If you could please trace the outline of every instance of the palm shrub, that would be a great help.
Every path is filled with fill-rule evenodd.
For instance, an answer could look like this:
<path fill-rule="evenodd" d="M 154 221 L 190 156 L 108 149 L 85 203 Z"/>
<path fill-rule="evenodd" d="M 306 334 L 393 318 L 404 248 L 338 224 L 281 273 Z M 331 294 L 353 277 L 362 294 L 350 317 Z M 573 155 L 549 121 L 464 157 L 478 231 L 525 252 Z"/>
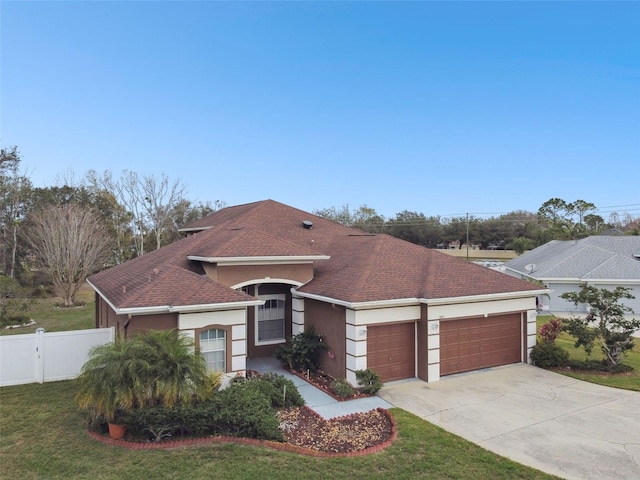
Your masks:
<path fill-rule="evenodd" d="M 193 341 L 187 337 L 181 336 L 174 330 L 150 331 L 127 340 L 119 338 L 113 343 L 93 348 L 76 381 L 78 389 L 75 399 L 82 409 L 89 409 L 109 422 L 136 409 L 159 405 L 169 407 L 189 404 L 195 400 L 207 396 L 207 389 L 211 387 L 211 382 L 208 378 L 205 359 L 201 355 L 193 350 Z"/>

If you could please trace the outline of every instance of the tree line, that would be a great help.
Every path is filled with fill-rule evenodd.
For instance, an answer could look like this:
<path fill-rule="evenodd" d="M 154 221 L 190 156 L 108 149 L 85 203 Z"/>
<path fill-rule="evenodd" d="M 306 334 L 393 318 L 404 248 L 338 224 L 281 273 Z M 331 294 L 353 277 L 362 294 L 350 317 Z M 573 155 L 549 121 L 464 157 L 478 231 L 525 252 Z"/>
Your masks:
<path fill-rule="evenodd" d="M 348 205 L 317 210 L 312 213 L 325 218 L 371 233 L 385 233 L 430 248 L 461 248 L 467 244 L 483 249 L 506 249 L 515 250 L 518 254 L 553 240 L 573 240 L 613 230 L 621 234 L 640 235 L 640 219 L 635 219 L 629 214 L 620 215 L 613 213 L 606 221 L 597 211 L 595 204 L 581 200 L 568 202 L 560 198 L 552 198 L 541 205 L 537 212 L 518 210 L 497 216 L 483 219 L 472 215 L 450 217 L 436 216 L 426 216 L 422 213 L 406 210 L 398 213 L 392 218 L 386 218 L 367 205 L 351 210 Z"/>
<path fill-rule="evenodd" d="M 89 274 L 159 248 L 180 238 L 179 228 L 226 206 L 224 201 L 194 201 L 187 198 L 185 185 L 164 175 L 144 174 L 126 170 L 119 175 L 107 170 L 100 172 L 89 170 L 78 180 L 69 175 L 50 187 L 35 187 L 23 167 L 20 152 L 16 146 L 0 150 L 0 224 L 2 243 L 0 250 L 0 313 L 5 316 L 8 299 L 20 297 L 14 290 L 24 287 L 50 286 L 66 305 L 72 305 L 79 287 Z M 581 200 L 569 202 L 554 197 L 543 204 L 536 213 L 518 210 L 496 217 L 484 219 L 469 215 L 457 217 L 426 216 L 422 213 L 405 210 L 387 219 L 365 204 L 352 211 L 347 205 L 316 210 L 314 214 L 371 233 L 384 233 L 430 248 L 461 247 L 468 242 L 484 249 L 512 249 L 521 252 L 555 239 L 573 239 L 599 233 L 613 227 L 635 235 L 640 234 L 640 221 L 629 216 L 615 216 L 606 221 L 597 213 L 594 204 Z"/>
<path fill-rule="evenodd" d="M 0 264 L 2 268 L 0 280 L 0 314 L 6 315 L 8 299 L 21 297 L 20 287 L 50 286 L 54 292 L 62 298 L 65 305 L 73 305 L 78 289 L 88 275 L 106 267 L 118 264 L 172 242 L 180 237 L 179 230 L 183 225 L 201 218 L 224 206 L 224 202 L 194 202 L 186 197 L 184 184 L 179 180 L 171 180 L 165 175 L 148 175 L 126 170 L 118 176 L 107 170 L 103 172 L 87 171 L 81 179 L 75 179 L 72 174 L 50 187 L 34 187 L 22 164 L 22 159 L 17 146 L 0 149 L 0 224 L 2 243 L 0 250 Z"/>

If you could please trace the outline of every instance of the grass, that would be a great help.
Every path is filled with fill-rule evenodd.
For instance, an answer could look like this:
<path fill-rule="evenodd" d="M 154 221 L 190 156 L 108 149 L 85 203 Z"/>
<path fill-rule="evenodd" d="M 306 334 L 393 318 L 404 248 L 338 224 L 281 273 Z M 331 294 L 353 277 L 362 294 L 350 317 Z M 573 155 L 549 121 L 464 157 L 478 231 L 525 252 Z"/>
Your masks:
<path fill-rule="evenodd" d="M 503 479 L 549 479 L 556 478 L 494 454 L 400 409 L 391 410 L 399 426 L 398 440 L 382 453 L 352 458 L 320 459 L 264 448 L 230 444 L 217 444 L 168 450 L 132 451 L 118 447 L 105 445 L 89 437 L 83 427 L 83 420 L 72 399 L 76 388 L 72 381 L 64 381 L 0 388 L 0 454 L 3 480 L 16 479 L 127 479 L 221 478 L 234 479 L 257 478 L 266 479 L 310 479 L 317 478 L 350 479 L 363 476 L 367 478 L 401 478 L 457 479 L 480 478 Z"/>
<path fill-rule="evenodd" d="M 640 391 L 640 339 L 635 339 L 635 344 L 633 349 L 625 354 L 624 364 L 629 365 L 635 369 L 631 372 L 620 374 L 609 374 L 601 372 L 575 371 L 575 370 L 560 369 L 554 370 L 561 374 L 585 381 L 607 386 L 629 390 Z M 570 359 L 575 360 L 583 361 L 588 358 L 583 348 L 577 348 L 574 346 L 575 340 L 564 331 L 557 340 L 556 338 L 556 344 L 569 352 Z M 602 353 L 598 347 L 594 347 L 591 358 L 597 360 L 601 360 L 604 358 Z M 538 331 L 542 325 L 550 320 L 553 316 L 539 316 L 537 320 Z"/>
<path fill-rule="evenodd" d="M 48 332 L 90 329 L 95 327 L 95 309 L 94 292 L 88 285 L 81 288 L 77 295 L 76 300 L 77 303 L 82 303 L 82 306 L 68 307 L 61 307 L 61 299 L 57 297 L 41 299 L 36 299 L 32 305 L 28 314 L 38 324 L 32 326 L 12 329 L 0 329 L 0 335 L 12 335 L 30 333 L 34 333 L 36 328 L 40 327 L 44 328 Z"/>

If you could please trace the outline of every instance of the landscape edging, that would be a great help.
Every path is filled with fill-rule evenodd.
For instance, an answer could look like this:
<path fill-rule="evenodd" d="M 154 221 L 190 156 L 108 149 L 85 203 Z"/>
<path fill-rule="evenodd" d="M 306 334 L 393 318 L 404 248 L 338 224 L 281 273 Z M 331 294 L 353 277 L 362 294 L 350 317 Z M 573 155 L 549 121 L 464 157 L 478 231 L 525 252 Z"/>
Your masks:
<path fill-rule="evenodd" d="M 132 450 L 174 449 L 197 445 L 204 445 L 214 443 L 234 443 L 253 446 L 258 446 L 315 457 L 325 458 L 338 457 L 351 457 L 362 456 L 380 452 L 390 446 L 397 438 L 397 424 L 388 410 L 381 408 L 376 409 L 385 414 L 391 423 L 392 431 L 390 438 L 385 441 L 367 448 L 351 452 L 324 452 L 301 447 L 284 442 L 283 443 L 267 440 L 240 437 L 224 436 L 216 436 L 157 442 L 134 442 L 113 439 L 95 432 L 88 430 L 88 434 L 93 438 L 105 444 L 122 447 Z"/>

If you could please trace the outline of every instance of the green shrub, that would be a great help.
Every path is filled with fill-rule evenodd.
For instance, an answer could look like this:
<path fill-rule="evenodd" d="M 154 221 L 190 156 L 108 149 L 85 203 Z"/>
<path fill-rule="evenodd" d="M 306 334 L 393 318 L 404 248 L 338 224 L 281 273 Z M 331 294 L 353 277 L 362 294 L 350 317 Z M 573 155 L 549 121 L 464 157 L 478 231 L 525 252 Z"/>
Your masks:
<path fill-rule="evenodd" d="M 286 408 L 302 406 L 305 402 L 294 383 L 290 380 L 281 375 L 276 374 L 272 372 L 266 372 L 256 379 L 251 381 L 257 381 L 265 383 L 273 387 L 271 397 L 272 406 L 276 408 L 282 407 Z"/>
<path fill-rule="evenodd" d="M 256 379 L 238 383 L 232 383 L 227 388 L 212 395 L 208 400 L 192 404 L 172 407 L 157 406 L 133 410 L 125 418 L 130 436 L 136 439 L 158 441 L 169 437 L 186 436 L 224 435 L 280 441 L 285 441 L 275 412 L 272 406 L 271 394 L 276 391 L 276 386 L 268 381 Z"/>
<path fill-rule="evenodd" d="M 352 386 L 344 379 L 338 379 L 333 383 L 332 388 L 334 394 L 340 398 L 347 398 L 354 395 L 355 392 Z"/>
<path fill-rule="evenodd" d="M 212 400 L 216 405 L 214 428 L 214 434 L 263 439 L 279 441 L 284 441 L 283 433 L 279 428 L 279 423 L 275 411 L 272 407 L 270 398 L 261 391 L 263 387 L 252 381 L 232 385 L 218 393 Z"/>
<path fill-rule="evenodd" d="M 532 350 L 530 356 L 534 364 L 542 368 L 559 367 L 566 366 L 569 360 L 569 353 L 565 350 L 554 343 L 555 342 L 547 342 L 538 343 Z"/>
<path fill-rule="evenodd" d="M 576 370 L 587 370 L 611 373 L 625 373 L 635 370 L 631 365 L 621 364 L 613 366 L 609 365 L 607 361 L 603 359 L 604 360 L 587 359 L 582 361 L 573 359 L 568 362 L 567 366 Z"/>
<path fill-rule="evenodd" d="M 0 321 L 0 326 L 4 327 L 9 326 L 29 324 L 31 320 L 30 315 L 16 315 L 12 316 L 3 317 Z"/>
<path fill-rule="evenodd" d="M 292 370 L 317 372 L 320 368 L 321 364 L 320 356 L 322 352 L 327 350 L 328 346 L 324 343 L 321 336 L 315 333 L 314 327 L 309 327 L 302 332 L 287 339 L 286 343 L 278 347 L 274 353 L 276 358 Z"/>
<path fill-rule="evenodd" d="M 370 369 L 365 370 L 357 370 L 355 373 L 358 384 L 362 386 L 360 390 L 364 393 L 374 395 L 384 386 L 378 374 Z"/>

